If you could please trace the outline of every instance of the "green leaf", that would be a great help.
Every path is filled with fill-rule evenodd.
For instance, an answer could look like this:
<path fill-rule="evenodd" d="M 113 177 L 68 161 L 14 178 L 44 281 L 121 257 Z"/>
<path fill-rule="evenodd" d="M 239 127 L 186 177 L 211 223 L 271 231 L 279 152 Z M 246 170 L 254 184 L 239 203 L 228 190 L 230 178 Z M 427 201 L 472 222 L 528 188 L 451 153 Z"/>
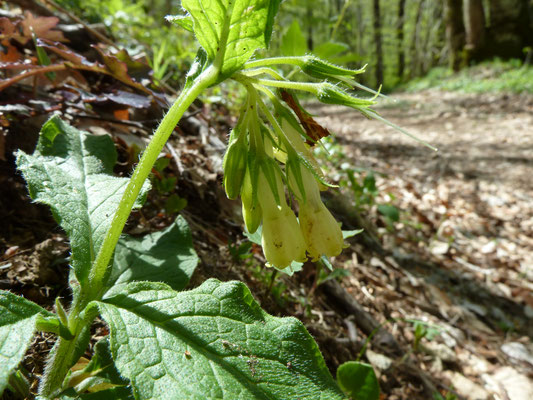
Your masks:
<path fill-rule="evenodd" d="M 72 396 L 78 393 L 83 393 L 87 391 L 96 392 L 105 398 L 105 392 L 109 389 L 115 388 L 118 389 L 126 389 L 119 392 L 124 394 L 123 398 L 133 399 L 131 388 L 127 387 L 129 385 L 129 381 L 122 377 L 115 366 L 110 350 L 108 336 L 96 343 L 94 350 L 94 354 L 88 364 L 81 370 L 73 372 L 70 377 L 69 385 L 73 386 L 74 390 L 69 389 L 63 394 Z"/>
<path fill-rule="evenodd" d="M 330 41 L 328 42 L 322 43 L 314 47 L 312 53 L 316 55 L 319 58 L 325 60 L 330 60 L 336 56 L 348 50 L 350 46 L 345 43 L 335 42 Z"/>
<path fill-rule="evenodd" d="M 354 361 L 342 363 L 337 370 L 337 381 L 342 390 L 355 400 L 379 400 L 379 396 L 380 390 L 378 381 L 374 371 L 371 365 Z"/>
<path fill-rule="evenodd" d="M 178 216 L 173 224 L 162 231 L 149 234 L 141 238 L 137 238 L 126 236 L 121 238 L 117 244 L 112 272 L 107 284 L 112 293 L 117 293 L 121 287 L 130 282 L 146 280 L 164 282 L 175 290 L 182 290 L 187 284 L 198 263 L 198 257 L 194 249 L 190 230 L 188 224 L 182 216 Z"/>
<path fill-rule="evenodd" d="M 365 230 L 363 229 L 357 229 L 355 230 L 343 230 L 342 232 L 344 241 L 345 240 L 355 236 L 362 233 Z"/>
<path fill-rule="evenodd" d="M 398 222 L 400 218 L 400 214 L 398 208 L 392 205 L 386 204 L 379 204 L 377 208 L 379 212 L 387 218 L 394 222 Z"/>
<path fill-rule="evenodd" d="M 165 18 L 167 21 L 183 28 L 190 32 L 193 32 L 193 23 L 192 18 L 188 15 L 167 15 Z"/>
<path fill-rule="evenodd" d="M 85 394 L 77 394 L 75 390 L 72 388 L 66 391 L 61 395 L 59 397 L 60 400 L 133 400 L 134 398 L 131 393 L 130 389 L 126 387 L 118 387 Z"/>
<path fill-rule="evenodd" d="M 23 357 L 36 329 L 36 319 L 40 315 L 52 318 L 53 314 L 34 303 L 21 297 L 6 291 L 0 291 L 0 357 L 1 361 L 0 366 L 0 395 L 7 386 L 10 374 L 17 366 Z"/>
<path fill-rule="evenodd" d="M 267 47 L 271 36 L 274 17 L 279 6 L 280 0 L 182 0 L 182 5 L 189 13 L 192 18 L 194 34 L 207 54 L 210 61 L 215 62 L 220 70 L 220 80 L 225 79 L 241 68 L 257 49 Z"/>
<path fill-rule="evenodd" d="M 298 20 L 294 19 L 287 31 L 282 37 L 281 50 L 282 54 L 286 56 L 304 56 L 308 49 L 306 39 L 302 33 Z"/>
<path fill-rule="evenodd" d="M 195 290 L 184 292 L 173 291 L 166 285 L 146 282 L 128 284 L 121 293 L 98 304 L 110 330 L 111 351 L 117 367 L 122 375 L 130 380 L 136 399 L 157 399 L 161 398 L 197 400 L 214 399 L 345 399 L 330 375 L 318 347 L 301 322 L 293 318 L 276 318 L 265 313 L 254 300 L 248 288 L 240 282 L 222 283 L 211 278 Z"/>
<path fill-rule="evenodd" d="M 17 165 L 27 182 L 30 195 L 35 201 L 49 205 L 56 219 L 69 236 L 72 250 L 72 265 L 80 283 L 84 284 L 91 264 L 98 252 L 129 179 L 111 176 L 117 155 L 110 136 L 96 136 L 80 131 L 64 122 L 57 116 L 53 116 L 43 125 L 35 152 L 31 156 L 19 150 L 17 157 Z M 135 206 L 140 206 L 149 186 L 146 184 Z"/>

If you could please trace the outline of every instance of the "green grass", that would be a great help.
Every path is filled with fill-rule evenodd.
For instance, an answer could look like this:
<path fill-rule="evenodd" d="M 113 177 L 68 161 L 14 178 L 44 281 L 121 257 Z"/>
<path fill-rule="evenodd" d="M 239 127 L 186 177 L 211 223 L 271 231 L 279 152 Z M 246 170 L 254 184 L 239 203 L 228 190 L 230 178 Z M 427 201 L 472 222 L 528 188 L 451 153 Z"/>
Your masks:
<path fill-rule="evenodd" d="M 469 93 L 492 92 L 533 93 L 533 66 L 522 66 L 522 62 L 518 60 L 502 61 L 497 59 L 492 61 L 483 63 L 464 69 L 457 73 L 443 67 L 437 67 L 433 69 L 425 76 L 411 81 L 400 89 L 411 92 L 429 89 L 438 89 L 454 91 L 460 91 Z"/>

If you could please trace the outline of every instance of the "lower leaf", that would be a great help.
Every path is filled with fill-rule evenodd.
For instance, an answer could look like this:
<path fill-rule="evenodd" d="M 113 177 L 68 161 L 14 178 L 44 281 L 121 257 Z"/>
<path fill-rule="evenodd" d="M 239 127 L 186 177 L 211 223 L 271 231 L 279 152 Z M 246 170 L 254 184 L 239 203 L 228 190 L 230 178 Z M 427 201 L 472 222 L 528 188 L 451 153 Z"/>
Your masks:
<path fill-rule="evenodd" d="M 162 398 L 183 399 L 345 399 L 329 373 L 318 347 L 301 322 L 293 318 L 278 318 L 269 315 L 260 308 L 245 285 L 239 282 L 222 283 L 211 278 L 194 291 L 176 292 L 166 285 L 146 282 L 129 283 L 120 293 L 99 303 L 100 310 L 110 329 L 110 344 L 116 366 L 122 375 L 130 380 L 136 399 L 158 399 Z"/>
<path fill-rule="evenodd" d="M 378 381 L 372 366 L 368 364 L 354 361 L 342 363 L 337 370 L 337 378 L 339 385 L 348 395 L 354 399 L 363 400 L 379 400 L 380 390 Z"/>
<path fill-rule="evenodd" d="M 54 315 L 36 304 L 12 293 L 5 291 L 0 291 L 0 395 L 7 386 L 9 377 L 11 373 L 21 361 L 32 338 L 35 330 L 37 317 L 40 315 L 50 317 Z"/>

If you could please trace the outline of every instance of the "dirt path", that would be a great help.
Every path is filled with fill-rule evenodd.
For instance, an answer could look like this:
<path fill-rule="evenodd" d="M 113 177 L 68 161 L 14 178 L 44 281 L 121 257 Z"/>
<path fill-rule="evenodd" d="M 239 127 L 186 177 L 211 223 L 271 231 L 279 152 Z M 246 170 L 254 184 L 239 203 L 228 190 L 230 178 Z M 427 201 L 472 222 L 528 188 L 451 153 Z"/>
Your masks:
<path fill-rule="evenodd" d="M 453 385 L 458 394 L 469 399 L 498 399 L 525 400 L 533 397 L 533 96 L 475 95 L 427 91 L 423 93 L 394 95 L 396 102 L 384 101 L 376 109 L 381 115 L 438 148 L 438 153 L 434 153 L 411 139 L 376 121 L 371 121 L 343 108 L 315 106 L 311 111 L 316 115 L 326 115 L 319 121 L 336 134 L 348 162 L 361 169 L 376 171 L 379 194 L 377 203 L 392 203 L 402 211 L 400 222 L 395 224 L 394 233 L 384 227 L 377 230 L 383 245 L 394 255 L 384 262 L 358 249 L 359 265 L 351 264 L 354 279 L 345 280 L 346 287 L 361 303 L 368 306 L 383 321 L 385 317 L 422 320 L 443 327 L 445 331 L 431 341 L 421 340 L 425 347 L 413 353 L 423 369 Z M 412 325 L 396 322 L 387 326 L 406 342 L 414 339 Z"/>

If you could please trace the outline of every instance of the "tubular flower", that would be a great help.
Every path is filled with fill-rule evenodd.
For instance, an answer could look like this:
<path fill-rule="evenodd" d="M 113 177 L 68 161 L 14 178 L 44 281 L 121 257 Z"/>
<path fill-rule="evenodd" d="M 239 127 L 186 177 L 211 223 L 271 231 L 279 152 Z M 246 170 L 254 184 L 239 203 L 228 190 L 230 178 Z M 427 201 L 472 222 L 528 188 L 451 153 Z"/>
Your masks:
<path fill-rule="evenodd" d="M 323 203 L 320 197 L 320 193 L 318 183 L 312 174 L 305 168 L 301 168 L 301 176 L 305 192 L 305 196 L 301 193 L 296 183 L 292 184 L 293 191 L 300 201 L 300 206 L 299 219 L 301 230 L 307 245 L 307 251 L 313 260 L 316 260 L 323 255 L 330 257 L 339 255 L 343 248 L 344 244 L 342 232 L 340 226 Z M 290 175 L 289 179 L 294 180 L 294 176 Z"/>
<path fill-rule="evenodd" d="M 294 261 L 298 261 L 302 262 L 306 260 L 306 244 L 296 218 L 293 212 L 288 206 L 285 199 L 283 187 L 279 171 L 273 171 L 271 177 L 275 177 L 275 182 L 279 198 L 279 206 L 263 171 L 259 171 L 258 196 L 262 211 L 263 216 L 262 243 L 263 250 L 265 257 L 270 264 L 281 269 L 288 267 Z"/>

